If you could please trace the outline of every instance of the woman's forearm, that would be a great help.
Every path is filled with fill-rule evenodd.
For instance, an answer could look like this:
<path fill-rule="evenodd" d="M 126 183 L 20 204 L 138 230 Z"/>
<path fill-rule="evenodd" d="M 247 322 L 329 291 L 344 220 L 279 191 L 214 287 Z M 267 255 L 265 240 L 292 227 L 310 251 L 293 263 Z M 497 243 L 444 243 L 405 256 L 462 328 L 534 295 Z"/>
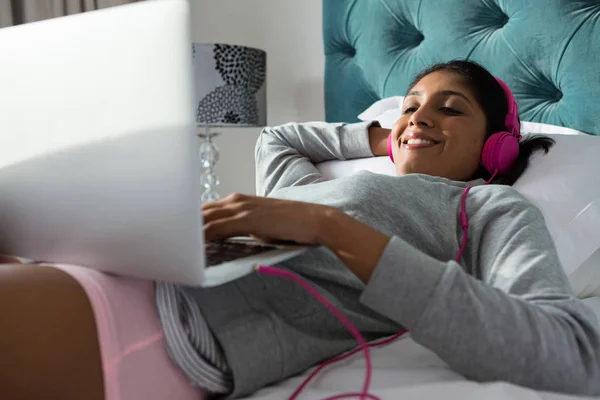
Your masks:
<path fill-rule="evenodd" d="M 372 153 L 376 156 L 385 156 L 388 154 L 387 149 L 387 138 L 391 131 L 390 129 L 383 128 L 373 125 L 368 128 L 369 142 Z"/>
<path fill-rule="evenodd" d="M 369 279 L 390 238 L 377 230 L 357 220 L 334 208 L 326 207 L 321 215 L 319 224 L 318 243 L 327 247 L 337 255 L 359 279 L 366 283 Z M 372 124 L 368 129 L 369 142 L 372 153 L 376 156 L 387 156 L 387 137 L 391 131 Z"/>
<path fill-rule="evenodd" d="M 257 141 L 255 152 L 257 194 L 268 195 L 273 191 L 285 187 L 299 185 L 305 185 L 326 180 L 315 165 L 325 161 L 372 157 L 373 153 L 369 147 L 369 138 L 366 134 L 370 122 L 350 124 L 317 122 L 298 124 L 288 124 L 263 129 Z"/>
<path fill-rule="evenodd" d="M 327 207 L 322 214 L 319 226 L 318 243 L 327 247 L 339 257 L 358 278 L 367 283 L 390 239 L 390 238 L 377 230 L 351 217 L 339 210 Z"/>

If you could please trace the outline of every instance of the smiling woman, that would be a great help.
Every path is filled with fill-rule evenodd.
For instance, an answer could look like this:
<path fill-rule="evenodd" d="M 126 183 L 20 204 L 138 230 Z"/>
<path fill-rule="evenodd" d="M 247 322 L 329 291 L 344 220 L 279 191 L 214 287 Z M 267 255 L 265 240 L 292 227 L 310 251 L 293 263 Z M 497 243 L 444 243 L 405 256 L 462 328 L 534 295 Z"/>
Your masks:
<path fill-rule="evenodd" d="M 391 143 L 395 143 L 391 150 L 391 156 L 399 161 L 395 162 L 398 175 L 414 172 L 426 173 L 463 181 L 478 178 L 489 180 L 493 171 L 487 171 L 481 163 L 481 155 L 484 143 L 495 133 L 505 131 L 509 105 L 501 84 L 486 70 L 478 64 L 459 60 L 435 65 L 418 74 L 410 85 L 403 104 L 403 116 L 395 124 L 391 131 Z M 519 154 L 513 166 L 506 173 L 498 175 L 492 182 L 512 185 L 525 169 L 531 154 L 538 150 L 548 151 L 552 143 L 552 139 L 535 136 L 520 142 Z"/>
<path fill-rule="evenodd" d="M 335 304 L 368 341 L 409 329 L 414 340 L 430 349 L 461 375 L 480 381 L 505 381 L 537 389 L 575 393 L 600 394 L 600 334 L 593 315 L 572 292 L 540 211 L 509 185 L 524 171 L 531 153 L 538 149 L 547 150 L 552 143 L 544 137 L 522 142 L 518 127 L 518 111 L 511 91 L 481 66 L 464 60 L 434 66 L 416 77 L 403 106 L 404 113 L 390 132 L 374 123 L 294 123 L 263 129 L 256 146 L 257 190 L 260 196 L 233 195 L 203 207 L 206 239 L 220 239 L 240 235 L 252 235 L 266 239 L 307 241 L 321 246 L 277 266 L 299 273 Z M 226 365 L 217 376 L 228 380 L 219 392 L 241 397 L 354 347 L 355 341 L 329 312 L 294 283 L 254 273 L 233 283 L 203 290 L 160 283 L 158 293 L 166 293 L 158 304 L 171 354 L 182 354 L 209 327 L 214 336 L 194 354 L 195 361 L 212 359 L 213 365 Z M 379 175 L 364 171 L 337 180 L 327 180 L 316 166 L 319 162 L 388 155 L 388 141 L 398 176 Z M 201 385 L 208 375 L 181 356 L 174 359 L 194 384 Z M 175 312 L 179 321 L 200 320 L 183 328 L 166 317 Z M 495 185 L 484 185 L 493 175 Z M 159 306 L 170 302 L 171 308 Z"/>
<path fill-rule="evenodd" d="M 403 117 L 397 121 L 392 130 L 393 153 L 398 174 L 403 175 L 417 172 L 446 177 L 455 180 L 471 180 L 480 162 L 481 153 L 486 134 L 486 115 L 473 97 L 471 88 L 461 80 L 460 76 L 443 70 L 438 70 L 427 75 L 418 81 L 406 97 L 403 107 Z M 449 90 L 445 88 L 456 88 L 456 90 Z"/>

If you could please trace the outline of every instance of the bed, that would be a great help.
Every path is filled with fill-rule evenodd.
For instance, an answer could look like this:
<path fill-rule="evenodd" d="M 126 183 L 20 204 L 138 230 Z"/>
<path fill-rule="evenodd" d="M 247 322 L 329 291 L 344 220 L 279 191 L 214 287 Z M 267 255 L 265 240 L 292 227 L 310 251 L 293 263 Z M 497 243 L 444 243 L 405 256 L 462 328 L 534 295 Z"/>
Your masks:
<path fill-rule="evenodd" d="M 323 34 L 325 57 L 325 93 L 326 120 L 330 122 L 356 122 L 359 114 L 381 99 L 403 94 L 415 74 L 433 63 L 458 58 L 466 58 L 482 63 L 495 75 L 501 77 L 512 88 L 520 108 L 522 121 L 575 130 L 584 135 L 600 135 L 600 101 L 593 101 L 600 84 L 600 0 L 323 0 Z M 472 383 L 450 369 L 436 355 L 412 341 L 409 335 L 385 347 L 372 350 L 374 362 L 372 392 L 384 399 L 434 399 L 449 398 L 472 399 L 574 399 L 579 397 L 535 391 L 504 383 Z M 360 388 L 364 374 L 364 364 L 361 355 L 357 354 L 341 364 L 328 368 L 318 376 L 300 398 L 305 399 L 319 399 Z M 352 163 L 347 161 L 330 163 L 320 169 L 332 178 L 361 169 L 392 172 L 387 161 L 374 159 Z M 253 399 L 286 399 L 309 373 L 301 375 L 254 394 Z M 600 316 L 600 297 L 588 295 L 584 301 Z M 600 272 L 600 251 L 597 258 L 588 260 L 589 271 Z M 586 219 L 597 218 L 597 208 L 594 214 L 589 213 Z M 600 233 L 600 228 L 593 227 L 594 233 Z"/>

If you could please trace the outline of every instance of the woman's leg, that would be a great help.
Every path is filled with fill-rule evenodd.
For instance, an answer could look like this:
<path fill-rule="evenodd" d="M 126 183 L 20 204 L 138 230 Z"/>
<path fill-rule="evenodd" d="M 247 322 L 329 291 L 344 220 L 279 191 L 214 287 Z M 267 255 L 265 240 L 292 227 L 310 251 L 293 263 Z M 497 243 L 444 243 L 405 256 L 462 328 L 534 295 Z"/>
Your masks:
<path fill-rule="evenodd" d="M 19 259 L 16 258 L 11 256 L 1 255 L 0 253 L 0 265 L 3 264 L 18 264 L 20 263 Z"/>
<path fill-rule="evenodd" d="M 83 289 L 73 278 L 58 269 L 29 265 L 0 265 L 0 386 L 3 398 L 19 400 L 24 399 L 66 400 L 77 399 L 102 400 L 104 396 L 101 363 L 95 321 L 91 306 Z"/>

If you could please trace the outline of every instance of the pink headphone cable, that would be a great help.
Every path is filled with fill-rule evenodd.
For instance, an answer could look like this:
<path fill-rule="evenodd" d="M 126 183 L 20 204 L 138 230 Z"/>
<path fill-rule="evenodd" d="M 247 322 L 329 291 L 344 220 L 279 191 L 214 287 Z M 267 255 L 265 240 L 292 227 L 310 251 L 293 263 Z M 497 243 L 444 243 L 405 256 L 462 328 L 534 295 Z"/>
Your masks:
<path fill-rule="evenodd" d="M 461 247 L 455 259 L 456 262 L 459 262 L 466 248 L 467 241 L 468 235 L 468 220 L 466 210 L 466 200 L 469 190 L 474 186 L 467 186 L 464 191 L 461 197 L 461 210 L 459 214 L 460 216 L 461 225 L 463 232 L 463 238 Z M 499 170 L 496 170 L 488 180 L 485 184 L 489 184 L 496 176 Z"/>
<path fill-rule="evenodd" d="M 360 347 L 325 362 L 324 362 L 311 373 L 296 390 L 288 400 L 294 400 L 304 388 L 321 370 L 330 365 L 343 360 L 363 350 L 364 348 Z M 368 348 L 382 346 L 391 343 L 409 331 L 404 330 L 397 334 L 377 342 L 368 343 Z M 361 393 L 349 393 L 348 394 L 344 394 L 341 396 L 359 396 Z M 335 397 L 331 397 L 324 400 L 331 400 L 341 398 L 335 395 Z M 377 397 L 367 394 L 373 399 L 377 400 Z"/>
<path fill-rule="evenodd" d="M 356 339 L 359 344 L 359 348 L 347 353 L 322 363 L 318 368 L 314 370 L 287 400 L 295 400 L 311 379 L 327 366 L 345 359 L 359 351 L 363 351 L 366 365 L 365 378 L 361 393 L 346 393 L 323 399 L 326 400 L 334 400 L 354 397 L 358 397 L 362 400 L 364 399 L 381 400 L 377 397 L 368 393 L 371 381 L 372 370 L 372 366 L 369 347 L 381 346 L 389 343 L 398 338 L 407 332 L 406 330 L 400 333 L 379 342 L 375 342 L 369 345 L 360 333 L 342 313 L 331 303 L 305 281 L 297 275 L 289 271 L 269 266 L 258 265 L 255 269 L 259 272 L 266 274 L 289 278 L 294 280 L 321 302 L 344 324 Z"/>

